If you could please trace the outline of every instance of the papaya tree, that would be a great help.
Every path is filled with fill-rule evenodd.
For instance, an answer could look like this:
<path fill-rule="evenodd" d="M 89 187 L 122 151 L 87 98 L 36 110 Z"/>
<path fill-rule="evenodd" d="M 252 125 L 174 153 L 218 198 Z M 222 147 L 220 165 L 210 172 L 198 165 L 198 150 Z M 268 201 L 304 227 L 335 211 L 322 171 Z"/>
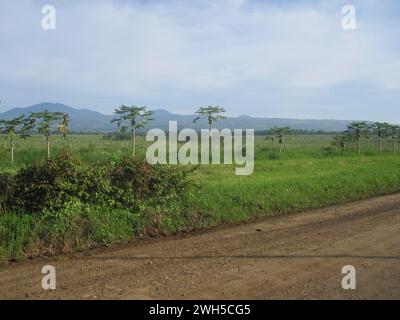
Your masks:
<path fill-rule="evenodd" d="M 371 132 L 370 127 L 366 121 L 356 121 L 349 123 L 347 126 L 346 134 L 350 137 L 351 141 L 355 142 L 356 146 L 357 152 L 359 155 L 361 154 L 360 143 L 362 139 L 368 139 L 370 135 Z"/>
<path fill-rule="evenodd" d="M 371 127 L 373 135 L 374 134 L 378 137 L 379 151 L 381 154 L 382 152 L 382 140 L 388 137 L 389 129 L 390 125 L 387 123 L 374 122 Z"/>
<path fill-rule="evenodd" d="M 283 149 L 286 136 L 291 134 L 292 132 L 291 128 L 289 127 L 275 127 L 269 130 L 268 129 L 268 134 L 271 138 L 273 142 L 274 141 L 277 140 L 279 145 L 279 149 L 278 153 L 280 156 Z"/>
<path fill-rule="evenodd" d="M 128 125 L 130 126 L 131 132 L 131 148 L 132 156 L 135 156 L 136 148 L 136 130 L 140 128 L 144 128 L 147 124 L 149 122 L 153 120 L 151 116 L 154 112 L 146 110 L 148 108 L 144 106 L 142 107 L 121 105 L 119 108 L 115 109 L 114 113 L 117 117 L 112 120 L 111 123 L 117 122 L 118 128 Z"/>
<path fill-rule="evenodd" d="M 347 133 L 345 132 L 343 133 L 338 135 L 334 137 L 334 140 L 332 141 L 332 145 L 335 147 L 340 149 L 341 151 L 341 156 L 344 156 L 344 152 L 346 147 L 350 141 L 351 139 Z"/>
<path fill-rule="evenodd" d="M 0 131 L 6 135 L 6 139 L 8 142 L 10 146 L 11 165 L 14 165 L 14 154 L 15 142 L 15 138 L 18 134 L 18 132 L 22 127 L 24 123 L 24 115 L 20 116 L 10 120 L 1 119 L 0 122 Z"/>
<path fill-rule="evenodd" d="M 398 138 L 399 140 L 400 134 L 400 127 L 396 125 L 389 125 L 388 128 L 388 137 L 390 137 L 392 141 L 392 149 L 393 153 L 396 153 L 396 147 Z"/>
<path fill-rule="evenodd" d="M 70 131 L 69 126 L 69 120 L 70 122 L 69 115 L 66 113 L 64 113 L 60 122 L 58 128 L 59 133 L 63 136 L 64 142 L 65 146 L 66 145 L 67 139 L 67 137 Z"/>
<path fill-rule="evenodd" d="M 212 125 L 219 120 L 225 119 L 227 118 L 221 114 L 226 112 L 224 108 L 217 106 L 209 106 L 207 107 L 201 107 L 195 112 L 198 116 L 193 120 L 193 123 L 195 123 L 202 118 L 206 118 L 209 126 L 210 131 L 212 129 Z"/>
<path fill-rule="evenodd" d="M 47 158 L 50 159 L 50 137 L 52 133 L 52 129 L 56 122 L 58 122 L 62 120 L 65 114 L 61 112 L 50 112 L 46 109 L 41 112 L 31 112 L 26 122 L 25 128 L 30 131 L 35 128 L 38 130 L 38 133 L 44 135 L 46 139 L 47 151 Z"/>

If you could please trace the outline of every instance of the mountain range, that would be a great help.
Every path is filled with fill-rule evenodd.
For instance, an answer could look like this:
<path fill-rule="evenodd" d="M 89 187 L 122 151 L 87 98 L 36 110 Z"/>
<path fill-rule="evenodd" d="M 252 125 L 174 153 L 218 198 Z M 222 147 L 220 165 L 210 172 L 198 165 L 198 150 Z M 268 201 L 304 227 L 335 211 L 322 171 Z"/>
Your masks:
<path fill-rule="evenodd" d="M 110 123 L 114 116 L 103 114 L 99 112 L 87 109 L 78 109 L 59 103 L 42 103 L 23 108 L 14 108 L 0 114 L 0 119 L 9 119 L 32 112 L 39 112 L 46 109 L 51 112 L 59 112 L 68 113 L 70 117 L 70 128 L 72 132 L 108 132 L 115 131 L 117 125 Z M 220 129 L 224 128 L 237 129 L 254 129 L 257 131 L 266 130 L 275 127 L 287 126 L 293 129 L 299 130 L 320 131 L 343 131 L 349 122 L 348 120 L 295 119 L 273 118 L 260 118 L 243 115 L 236 117 L 229 117 L 218 122 L 215 127 Z M 194 115 L 183 115 L 171 113 L 162 109 L 154 110 L 153 121 L 148 124 L 148 129 L 155 128 L 159 128 L 163 130 L 168 130 L 168 121 L 178 121 L 178 129 L 185 128 L 190 128 L 199 129 L 208 127 L 206 119 L 202 119 L 193 125 Z"/>

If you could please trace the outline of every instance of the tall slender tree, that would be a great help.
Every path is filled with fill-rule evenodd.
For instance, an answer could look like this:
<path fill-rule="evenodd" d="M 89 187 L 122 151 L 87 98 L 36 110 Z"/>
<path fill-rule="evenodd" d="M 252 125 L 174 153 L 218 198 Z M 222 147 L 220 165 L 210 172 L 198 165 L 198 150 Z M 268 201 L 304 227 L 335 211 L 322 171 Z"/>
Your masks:
<path fill-rule="evenodd" d="M 60 112 L 50 112 L 46 109 L 41 112 L 31 112 L 26 122 L 25 129 L 29 131 L 36 128 L 40 134 L 44 135 L 46 139 L 47 151 L 47 158 L 50 159 L 50 138 L 52 130 L 53 125 L 57 122 L 61 121 L 64 117 L 64 113 Z"/>
<path fill-rule="evenodd" d="M 279 149 L 278 153 L 280 156 L 283 149 L 286 136 L 291 134 L 292 132 L 291 128 L 289 127 L 275 127 L 269 130 L 268 131 L 268 135 L 271 136 L 272 136 L 272 141 L 277 140 L 279 145 Z"/>
<path fill-rule="evenodd" d="M 396 152 L 396 147 L 398 138 L 399 140 L 400 134 L 400 127 L 397 125 L 389 125 L 388 128 L 388 138 L 389 136 L 392 140 L 392 150 L 395 155 Z"/>
<path fill-rule="evenodd" d="M 362 139 L 366 139 L 369 138 L 370 134 L 370 127 L 366 121 L 356 121 L 348 124 L 346 134 L 350 137 L 352 141 L 356 143 L 357 152 L 359 155 L 361 154 L 360 143 Z"/>
<path fill-rule="evenodd" d="M 144 106 L 143 107 L 122 105 L 116 109 L 114 113 L 117 117 L 112 120 L 112 123 L 116 122 L 119 129 L 123 124 L 128 124 L 131 129 L 131 146 L 132 156 L 135 156 L 136 150 L 136 130 L 140 128 L 144 128 L 148 122 L 153 120 L 151 116 L 154 112 L 146 110 L 148 108 Z"/>
<path fill-rule="evenodd" d="M 198 116 L 193 120 L 193 123 L 195 123 L 202 118 L 205 117 L 207 120 L 209 127 L 210 131 L 212 128 L 213 124 L 219 120 L 225 119 L 226 117 L 222 115 L 222 114 L 226 112 L 224 108 L 217 106 L 210 106 L 206 107 L 201 107 L 195 112 Z"/>
<path fill-rule="evenodd" d="M 15 139 L 16 135 L 17 137 L 18 132 L 22 127 L 24 123 L 24 115 L 20 116 L 10 120 L 1 119 L 0 122 L 0 131 L 5 134 L 6 134 L 6 139 L 9 143 L 10 147 L 11 159 L 11 165 L 14 165 L 14 157 Z"/>
<path fill-rule="evenodd" d="M 376 122 L 371 125 L 372 133 L 376 135 L 378 138 L 379 152 L 382 153 L 382 140 L 388 137 L 389 129 L 390 125 L 387 123 Z"/>
<path fill-rule="evenodd" d="M 336 136 L 335 135 L 333 142 L 332 140 L 332 145 L 340 149 L 341 151 L 341 156 L 344 156 L 344 152 L 346 147 L 351 140 L 351 139 L 348 134 L 344 133 L 341 134 Z"/>
<path fill-rule="evenodd" d="M 59 133 L 63 136 L 64 141 L 64 145 L 66 145 L 67 141 L 67 137 L 70 131 L 69 126 L 70 119 L 68 114 L 66 113 L 64 113 L 61 121 L 59 124 L 58 129 Z"/>

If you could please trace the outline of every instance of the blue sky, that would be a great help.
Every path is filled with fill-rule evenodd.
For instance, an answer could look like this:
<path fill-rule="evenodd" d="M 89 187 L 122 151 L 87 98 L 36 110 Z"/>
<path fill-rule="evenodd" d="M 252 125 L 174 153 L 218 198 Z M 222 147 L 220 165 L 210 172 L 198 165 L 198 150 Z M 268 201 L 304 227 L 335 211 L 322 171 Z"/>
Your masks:
<path fill-rule="evenodd" d="M 118 0 L 75 1 L 1 0 L 0 8 L 0 111 L 41 102 L 61 102 L 74 107 L 92 109 L 109 114 L 120 104 L 146 105 L 152 108 L 164 108 L 174 112 L 189 114 L 200 105 L 223 105 L 231 116 L 245 114 L 268 117 L 356 119 L 400 122 L 400 1 L 393 0 L 323 1 L 191 0 L 150 1 Z M 54 5 L 57 11 L 57 28 L 53 32 L 41 29 L 41 9 L 44 4 Z M 346 3 L 355 6 L 357 15 L 357 30 L 346 30 L 341 27 L 342 8 Z"/>

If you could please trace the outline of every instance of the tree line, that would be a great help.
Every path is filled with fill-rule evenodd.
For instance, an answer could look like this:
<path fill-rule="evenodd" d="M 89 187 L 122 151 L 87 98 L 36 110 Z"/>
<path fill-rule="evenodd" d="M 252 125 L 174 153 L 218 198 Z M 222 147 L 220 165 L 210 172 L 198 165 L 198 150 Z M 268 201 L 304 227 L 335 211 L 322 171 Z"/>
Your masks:
<path fill-rule="evenodd" d="M 59 133 L 63 136 L 65 145 L 70 131 L 69 127 L 70 119 L 68 113 L 56 112 L 49 112 L 47 109 L 41 112 L 32 112 L 27 116 L 23 115 L 10 120 L 0 119 L 0 131 L 6 135 L 6 139 L 9 143 L 11 152 L 11 164 L 14 165 L 14 157 L 15 137 L 19 135 L 23 139 L 30 137 L 30 133 L 36 132 L 45 136 L 47 149 L 47 158 L 50 158 L 50 137 L 56 125 Z M 400 138 L 400 127 L 392 124 L 377 122 L 371 124 L 365 121 L 356 121 L 348 124 L 346 130 L 334 137 L 332 145 L 341 149 L 342 156 L 346 147 L 351 143 L 355 143 L 358 155 L 361 153 L 360 143 L 363 139 L 367 139 L 374 135 L 378 137 L 379 145 L 379 152 L 382 153 L 382 141 L 385 139 L 391 139 L 393 144 L 393 153 L 395 153 L 397 142 Z M 152 120 L 153 111 L 147 110 L 147 107 L 122 105 L 114 111 L 115 118 L 110 122 L 117 123 L 118 131 L 126 133 L 129 129 L 131 133 L 131 148 L 132 156 L 135 156 L 136 150 L 136 130 L 143 128 Z M 210 106 L 206 107 L 201 107 L 195 112 L 196 116 L 193 123 L 202 118 L 206 118 L 210 131 L 216 122 L 226 118 L 223 114 L 226 112 L 224 108 L 217 106 Z M 268 130 L 266 139 L 278 142 L 279 148 L 279 155 L 283 151 L 286 136 L 297 133 L 289 127 L 275 127 Z"/>
<path fill-rule="evenodd" d="M 361 148 L 360 144 L 362 140 L 368 139 L 372 136 L 378 137 L 378 149 L 381 154 L 383 150 L 382 145 L 383 140 L 387 139 L 391 140 L 392 144 L 392 149 L 393 153 L 396 153 L 396 149 L 397 141 L 400 140 L 400 126 L 392 124 L 386 123 L 377 122 L 370 124 L 365 121 L 355 121 L 348 124 L 347 129 L 339 135 L 336 136 L 332 144 L 340 148 L 343 155 L 345 149 L 349 144 L 354 143 L 356 146 L 357 153 L 361 155 Z"/>
<path fill-rule="evenodd" d="M 19 135 L 23 139 L 30 137 L 30 133 L 37 131 L 37 133 L 44 135 L 46 139 L 47 151 L 47 158 L 50 158 L 50 137 L 52 133 L 52 129 L 55 123 L 58 123 L 58 132 L 63 135 L 65 142 L 69 131 L 69 115 L 61 112 L 49 112 L 47 109 L 41 112 L 31 112 L 28 116 L 22 115 L 10 120 L 0 119 L 0 131 L 6 135 L 6 139 L 9 143 L 11 151 L 11 164 L 14 165 L 14 157 L 15 137 Z"/>
<path fill-rule="evenodd" d="M 400 126 L 383 122 L 368 123 L 367 121 L 353 121 L 348 124 L 346 130 L 335 136 L 332 142 L 332 145 L 340 149 L 342 156 L 346 148 L 351 144 L 355 144 L 357 152 L 360 156 L 361 152 L 361 141 L 366 140 L 373 136 L 378 137 L 378 147 L 379 153 L 383 152 L 382 144 L 384 140 L 390 139 L 392 143 L 392 149 L 393 153 L 396 153 L 396 149 L 397 143 L 400 139 Z M 268 140 L 277 141 L 279 145 L 279 149 L 278 153 L 281 154 L 284 144 L 286 136 L 291 135 L 296 132 L 289 127 L 275 127 L 266 131 L 267 133 L 266 139 Z"/>
<path fill-rule="evenodd" d="M 70 119 L 68 113 L 56 112 L 50 112 L 46 109 L 41 112 L 32 112 L 28 115 L 22 115 L 9 120 L 4 119 L 0 119 L 0 132 L 6 135 L 6 139 L 9 143 L 11 152 L 11 164 L 14 165 L 14 157 L 15 139 L 18 135 L 24 139 L 28 138 L 32 132 L 36 132 L 45 136 L 47 149 L 47 158 L 50 159 L 50 137 L 56 124 L 58 131 L 62 135 L 66 144 L 68 134 L 70 133 L 69 125 Z M 145 127 L 152 119 L 153 111 L 147 110 L 147 107 L 131 106 L 122 105 L 114 111 L 115 118 L 110 123 L 117 123 L 117 127 L 122 132 L 126 132 L 129 128 L 131 132 L 131 148 L 132 156 L 135 156 L 136 148 L 136 133 L 137 129 Z M 220 107 L 208 106 L 210 107 L 200 107 L 196 112 L 197 116 L 193 122 L 197 121 L 202 117 L 206 117 L 210 128 L 216 121 L 226 118 L 221 114 L 226 111 Z"/>

